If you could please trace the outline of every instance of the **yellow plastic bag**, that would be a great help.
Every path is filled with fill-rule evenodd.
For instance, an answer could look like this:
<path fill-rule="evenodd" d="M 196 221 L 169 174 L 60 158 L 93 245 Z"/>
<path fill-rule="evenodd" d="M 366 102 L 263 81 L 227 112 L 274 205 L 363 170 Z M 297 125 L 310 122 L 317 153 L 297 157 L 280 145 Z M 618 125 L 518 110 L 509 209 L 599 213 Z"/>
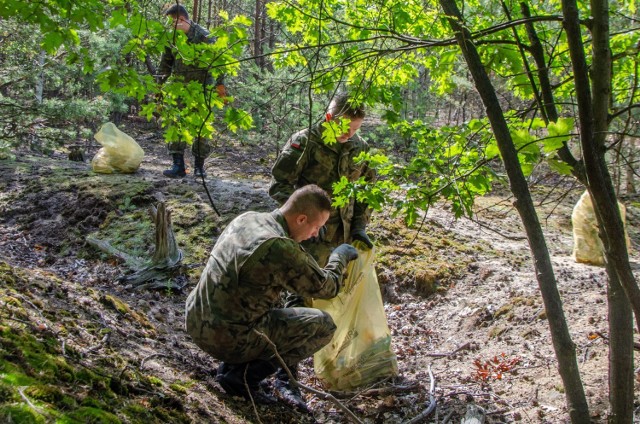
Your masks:
<path fill-rule="evenodd" d="M 603 244 L 599 236 L 597 221 L 593 207 L 592 201 L 588 191 L 585 191 L 575 206 L 571 217 L 573 229 L 573 236 L 574 244 L 572 256 L 576 262 L 597 265 L 604 265 L 604 249 Z M 630 240 L 626 231 L 626 209 L 622 203 L 617 202 L 625 229 L 627 248 L 630 249 Z"/>
<path fill-rule="evenodd" d="M 94 172 L 103 173 L 132 173 L 137 170 L 144 156 L 144 151 L 133 138 L 121 131 L 113 124 L 113 123 L 109 122 L 104 124 L 98 132 L 94 136 L 97 141 L 103 146 L 92 159 L 92 168 Z"/>
<path fill-rule="evenodd" d="M 348 265 L 344 286 L 337 296 L 331 300 L 313 299 L 313 307 L 323 310 L 331 315 L 337 327 L 332 341 L 314 355 L 314 366 L 316 374 L 333 390 L 349 390 L 372 383 L 383 378 L 397 375 L 397 359 L 391 348 L 391 336 L 373 263 L 375 256 L 375 249 L 364 249 L 364 244 L 356 240 L 353 244 L 358 249 L 359 257 Z"/>

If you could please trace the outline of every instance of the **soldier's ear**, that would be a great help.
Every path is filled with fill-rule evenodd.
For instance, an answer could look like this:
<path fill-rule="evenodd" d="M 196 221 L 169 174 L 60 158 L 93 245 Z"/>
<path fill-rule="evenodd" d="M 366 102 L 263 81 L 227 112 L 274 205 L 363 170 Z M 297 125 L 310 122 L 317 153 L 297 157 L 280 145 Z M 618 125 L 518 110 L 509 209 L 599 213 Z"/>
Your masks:
<path fill-rule="evenodd" d="M 298 214 L 296 218 L 296 222 L 298 225 L 302 225 L 305 224 L 308 219 L 307 215 L 305 214 Z"/>

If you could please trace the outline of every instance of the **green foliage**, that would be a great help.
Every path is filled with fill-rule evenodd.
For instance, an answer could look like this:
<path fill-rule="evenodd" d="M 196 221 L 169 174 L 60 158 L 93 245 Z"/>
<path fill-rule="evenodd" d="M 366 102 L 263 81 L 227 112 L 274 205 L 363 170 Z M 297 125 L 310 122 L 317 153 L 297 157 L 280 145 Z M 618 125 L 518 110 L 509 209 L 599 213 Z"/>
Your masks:
<path fill-rule="evenodd" d="M 43 2 L 27 2 L 7 0 L 0 7 L 0 30 L 8 36 L 3 41 L 4 53 L 0 58 L 4 69 L 15 69 L 19 72 L 0 73 L 0 87 L 12 87 L 0 91 L 0 97 L 7 115 L 0 114 L 0 120 L 10 121 L 9 116 L 21 115 L 11 126 L 4 126 L 5 137 L 14 141 L 0 145 L 0 156 L 9 157 L 8 150 L 27 139 L 30 148 L 37 148 L 46 152 L 80 138 L 90 138 L 100 124 L 117 117 L 129 110 L 129 103 L 145 102 L 158 94 L 169 101 L 164 105 L 149 104 L 142 108 L 143 115 L 159 117 L 164 126 L 173 128 L 165 134 L 167 141 L 184 140 L 189 142 L 198 136 L 209 138 L 215 133 L 213 122 L 217 111 L 224 107 L 223 101 L 213 92 L 191 85 L 186 89 L 178 81 L 160 87 L 146 69 L 145 60 L 157 61 L 166 46 L 176 49 L 185 62 L 197 62 L 209 67 L 214 77 L 221 74 L 234 75 L 239 67 L 238 56 L 242 53 L 248 37 L 246 27 L 252 23 L 244 16 L 229 18 L 224 12 L 225 22 L 211 31 L 217 42 L 210 45 L 189 45 L 182 33 L 174 34 L 158 21 L 160 6 L 148 7 L 135 1 L 125 4 L 119 0 L 102 1 L 88 0 L 73 2 L 54 0 Z M 228 130 L 234 131 L 252 126 L 251 115 L 231 105 L 224 115 Z M 36 86 L 43 86 L 42 100 L 34 101 L 33 91 Z"/>
<path fill-rule="evenodd" d="M 335 200 L 337 204 L 344 204 L 347 196 L 355 196 L 361 200 L 365 200 L 373 207 L 378 209 L 387 203 L 391 203 L 396 211 L 402 213 L 410 226 L 417 221 L 419 210 L 427 210 L 429 206 L 440 200 L 446 200 L 450 202 L 456 216 L 471 215 L 474 198 L 488 192 L 496 176 L 485 153 L 485 147 L 490 140 L 490 133 L 478 131 L 475 124 L 468 126 L 434 128 L 421 121 L 405 122 L 394 124 L 393 129 L 403 137 L 410 138 L 412 143 L 416 148 L 416 153 L 407 164 L 398 164 L 384 155 L 372 153 L 362 155 L 357 159 L 367 161 L 372 168 L 376 169 L 380 177 L 378 181 L 372 184 L 367 184 L 362 180 L 350 183 L 344 178 L 334 186 L 334 191 L 339 193 Z"/>
<path fill-rule="evenodd" d="M 223 99 L 218 96 L 215 87 L 203 85 L 195 81 L 185 83 L 180 76 L 172 75 L 166 83 L 160 85 L 154 77 L 132 67 L 127 63 L 120 62 L 111 65 L 110 69 L 104 71 L 96 78 L 102 90 L 121 93 L 144 103 L 140 113 L 147 118 L 157 117 L 165 130 L 165 141 L 170 142 L 181 140 L 191 144 L 196 137 L 211 139 L 217 131 L 213 123 L 225 105 Z M 166 27 L 153 18 L 137 12 L 127 14 L 123 12 L 114 15 L 110 23 L 114 28 L 126 28 L 129 38 L 124 48 L 124 52 L 135 57 L 141 62 L 153 57 L 157 58 L 166 48 L 170 49 L 187 65 L 208 69 L 215 79 L 222 74 L 230 76 L 237 74 L 240 63 L 238 59 L 247 41 L 246 26 L 251 23 L 244 16 L 237 16 L 232 19 L 226 17 L 223 24 L 212 29 L 210 35 L 216 41 L 212 44 L 200 43 L 188 43 L 185 33 L 174 30 L 170 25 Z M 241 128 L 246 129 L 251 127 L 253 122 L 250 114 L 235 107 L 232 102 L 226 109 L 223 118 L 228 129 L 234 132 Z M 149 101 L 152 97 L 158 101 Z"/>
<path fill-rule="evenodd" d="M 4 105 L 0 110 L 0 121 L 8 124 L 2 126 L 2 145 L 0 151 L 23 145 L 46 153 L 54 148 L 92 138 L 97 125 L 129 109 L 123 97 L 114 93 L 99 94 L 91 75 L 85 74 L 93 66 L 102 66 L 106 57 L 112 57 L 118 49 L 116 36 L 113 42 L 96 34 L 81 30 L 76 33 L 81 37 L 79 47 L 66 47 L 55 55 L 48 55 L 37 46 L 41 35 L 39 28 L 31 24 L 22 24 L 14 18 L 0 21 L 0 31 L 8 35 L 3 41 L 4 52 L 0 57 L 0 76 L 0 101 Z M 39 90 L 41 86 L 41 100 Z"/>
<path fill-rule="evenodd" d="M 449 102 L 457 101 L 454 93 L 469 88 L 468 72 L 448 23 L 437 2 L 414 2 L 408 1 L 374 2 L 329 0 L 319 4 L 310 0 L 269 2 L 268 13 L 294 35 L 275 50 L 275 65 L 308 73 L 312 90 L 323 92 L 341 87 L 365 93 L 368 104 L 381 103 L 389 108 L 381 115 L 399 135 L 395 139 L 377 136 L 388 147 L 402 151 L 403 157 L 393 157 L 384 165 L 373 165 L 386 175 L 372 187 L 341 181 L 337 186 L 344 195 L 369 196 L 373 205 L 392 204 L 404 213 L 409 222 L 414 222 L 419 211 L 439 200 L 449 200 L 456 215 L 471 214 L 473 197 L 486 192 L 495 178 L 499 151 L 487 123 L 479 109 L 462 121 L 440 120 L 415 106 L 409 114 L 403 111 L 403 105 L 414 92 L 425 98 L 424 90 Z M 573 76 L 566 38 L 560 21 L 561 7 L 559 2 L 529 4 L 531 15 L 538 18 L 532 27 L 540 39 L 558 114 L 563 118 L 550 123 L 538 109 L 542 80 L 531 52 L 529 34 L 523 24 L 499 27 L 498 24 L 523 18 L 522 9 L 506 4 L 473 1 L 463 4 L 464 24 L 471 32 L 485 68 L 504 101 L 505 113 L 524 175 L 530 175 L 541 161 L 547 161 L 551 168 L 560 174 L 570 174 L 571 168 L 559 159 L 557 153 L 560 148 L 573 148 L 576 141 Z M 614 58 L 613 109 L 635 103 L 638 99 L 636 70 L 639 32 L 631 27 L 634 16 L 612 16 L 612 53 Z M 583 2 L 578 5 L 585 17 L 589 17 L 589 5 Z M 457 102 L 463 116 L 467 102 Z M 585 48 L 589 59 L 589 40 L 585 34 Z"/>
<path fill-rule="evenodd" d="M 18 17 L 21 22 L 32 25 L 39 28 L 44 36 L 41 43 L 42 48 L 50 54 L 54 54 L 63 45 L 70 47 L 76 46 L 79 42 L 78 29 L 83 28 L 95 31 L 103 27 L 103 18 L 107 6 L 122 4 L 121 0 L 96 1 L 92 0 L 78 0 L 74 1 L 62 0 L 32 1 L 6 0 L 0 3 L 0 18 L 8 20 Z"/>

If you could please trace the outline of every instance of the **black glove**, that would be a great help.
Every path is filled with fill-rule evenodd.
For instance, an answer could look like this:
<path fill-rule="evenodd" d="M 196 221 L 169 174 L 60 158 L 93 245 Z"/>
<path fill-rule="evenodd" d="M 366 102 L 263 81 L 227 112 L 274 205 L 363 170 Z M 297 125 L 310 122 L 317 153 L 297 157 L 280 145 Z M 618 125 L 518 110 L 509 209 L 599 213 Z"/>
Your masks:
<path fill-rule="evenodd" d="M 311 239 L 309 240 L 314 243 L 321 243 L 325 238 L 327 230 L 327 228 L 324 224 L 318 231 L 318 236 L 309 238 Z"/>
<path fill-rule="evenodd" d="M 358 240 L 364 242 L 369 248 L 369 249 L 373 248 L 373 244 L 369 237 L 368 236 L 364 228 L 360 229 L 358 229 L 352 230 L 351 234 L 351 238 L 354 240 Z"/>
<path fill-rule="evenodd" d="M 346 259 L 345 264 L 349 262 L 358 258 L 358 252 L 352 245 L 344 243 L 337 247 L 332 251 L 331 256 L 337 256 L 342 259 Z"/>

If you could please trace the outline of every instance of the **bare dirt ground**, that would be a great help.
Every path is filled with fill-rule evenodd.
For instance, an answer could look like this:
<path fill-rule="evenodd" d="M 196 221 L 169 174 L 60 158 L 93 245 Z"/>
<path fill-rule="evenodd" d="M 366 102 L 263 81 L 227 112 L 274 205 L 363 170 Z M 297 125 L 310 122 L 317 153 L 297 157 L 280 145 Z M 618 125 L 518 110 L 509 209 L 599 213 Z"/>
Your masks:
<path fill-rule="evenodd" d="M 190 176 L 182 180 L 169 180 L 160 175 L 170 162 L 155 128 L 140 124 L 127 130 L 143 147 L 146 155 L 139 171 L 130 175 L 99 175 L 91 172 L 87 163 L 69 162 L 61 151 L 49 157 L 20 153 L 15 161 L 0 161 L 0 261 L 14 268 L 15 291 L 0 297 L 1 324 L 39 331 L 44 326 L 58 343 L 56 352 L 71 362 L 71 349 L 81 353 L 75 361 L 84 367 L 99 367 L 114 380 L 127 382 L 128 391 L 113 391 L 146 408 L 147 415 L 128 415 L 105 401 L 103 406 L 124 422 L 258 422 L 269 423 L 300 422 L 341 423 L 349 420 L 332 402 L 306 394 L 313 415 L 303 415 L 284 406 L 256 406 L 225 394 L 213 379 L 217 363 L 192 344 L 182 329 L 184 300 L 196 281 L 217 235 L 234 216 L 246 210 L 272 210 L 276 206 L 266 193 L 270 166 L 276 153 L 263 147 L 222 143 L 207 161 L 207 186 L 221 215 L 215 216 L 204 188 Z M 499 194 L 478 201 L 478 222 L 454 219 L 446 208 L 431 208 L 419 234 L 383 212 L 376 213 L 369 229 L 378 247 L 378 273 L 399 368 L 399 377 L 340 398 L 365 423 L 405 423 L 428 408 L 432 383 L 438 408 L 420 423 L 459 422 L 472 401 L 487 411 L 486 423 L 568 423 L 565 397 L 526 240 L 517 215 Z M 541 207 L 542 219 L 592 415 L 593 422 L 606 422 L 608 403 L 606 274 L 603 268 L 579 264 L 572 259 L 570 212 L 581 192 L 577 190 L 558 203 Z M 117 281 L 128 269 L 124 263 L 92 249 L 83 239 L 92 232 L 107 235 L 115 220 L 142 221 L 144 208 L 161 196 L 170 201 L 178 241 L 186 244 L 184 273 L 179 278 L 187 278 L 187 286 L 180 294 L 166 291 L 132 291 Z M 633 247 L 632 266 L 640 278 L 639 208 L 628 201 L 628 224 Z M 301 382 L 322 390 L 309 359 L 303 364 Z M 12 309 L 12 298 L 23 306 L 22 316 Z M 635 407 L 640 407 L 640 386 L 636 386 Z M 132 233 L 124 237 L 132 240 L 141 235 Z M 97 146 L 87 149 L 90 158 Z"/>

